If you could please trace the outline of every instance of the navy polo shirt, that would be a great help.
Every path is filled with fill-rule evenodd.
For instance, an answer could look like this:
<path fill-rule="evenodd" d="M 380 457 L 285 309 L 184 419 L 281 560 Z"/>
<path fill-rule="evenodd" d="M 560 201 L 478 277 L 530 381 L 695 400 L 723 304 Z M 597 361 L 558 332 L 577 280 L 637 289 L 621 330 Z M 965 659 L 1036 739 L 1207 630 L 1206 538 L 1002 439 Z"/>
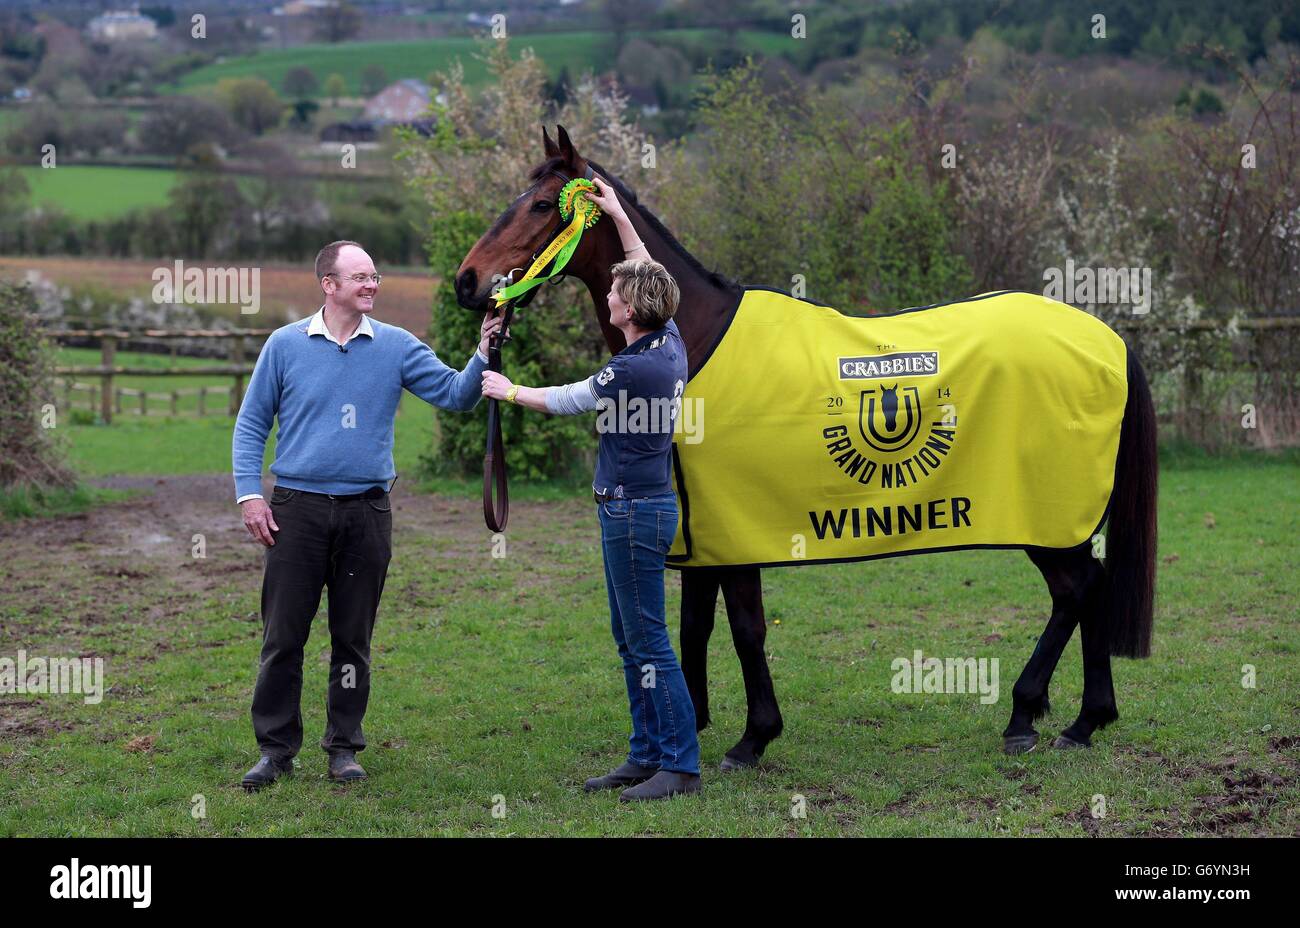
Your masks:
<path fill-rule="evenodd" d="M 685 348 L 675 323 L 671 319 L 665 326 L 640 338 L 611 358 L 591 379 L 597 399 L 597 429 L 599 436 L 599 449 L 593 489 L 598 493 L 617 497 L 638 498 L 672 492 L 671 451 L 673 428 L 678 419 L 688 368 Z"/>

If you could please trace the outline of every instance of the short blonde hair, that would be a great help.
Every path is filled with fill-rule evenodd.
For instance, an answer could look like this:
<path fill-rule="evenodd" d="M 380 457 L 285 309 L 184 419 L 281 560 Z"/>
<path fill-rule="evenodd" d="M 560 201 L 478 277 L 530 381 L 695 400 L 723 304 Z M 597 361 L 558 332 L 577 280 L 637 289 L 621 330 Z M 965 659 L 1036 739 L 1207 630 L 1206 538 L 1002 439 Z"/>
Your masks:
<path fill-rule="evenodd" d="M 614 285 L 619 295 L 632 309 L 632 319 L 639 328 L 655 330 L 663 327 L 674 315 L 678 307 L 680 296 L 679 285 L 663 265 L 652 260 L 625 260 L 614 265 L 611 269 Z"/>

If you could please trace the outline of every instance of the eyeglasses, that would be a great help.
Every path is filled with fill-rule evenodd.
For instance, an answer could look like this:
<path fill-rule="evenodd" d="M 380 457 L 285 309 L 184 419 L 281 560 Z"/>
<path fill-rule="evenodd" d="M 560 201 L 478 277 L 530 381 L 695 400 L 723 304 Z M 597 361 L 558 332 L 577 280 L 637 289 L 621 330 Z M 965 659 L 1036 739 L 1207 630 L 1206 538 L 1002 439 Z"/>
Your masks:
<path fill-rule="evenodd" d="M 361 284 L 371 281 L 377 286 L 382 283 L 382 275 L 377 273 L 372 275 L 362 274 L 356 274 L 343 278 L 334 272 L 325 276 L 333 276 L 340 280 L 345 279 Z"/>

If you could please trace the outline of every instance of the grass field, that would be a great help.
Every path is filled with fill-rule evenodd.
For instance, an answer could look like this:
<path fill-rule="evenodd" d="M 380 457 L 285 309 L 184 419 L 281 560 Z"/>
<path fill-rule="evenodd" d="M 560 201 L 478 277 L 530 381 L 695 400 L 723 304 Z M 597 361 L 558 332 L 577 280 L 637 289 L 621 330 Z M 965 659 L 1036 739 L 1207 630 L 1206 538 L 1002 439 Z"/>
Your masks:
<path fill-rule="evenodd" d="M 322 614 L 307 650 L 303 708 L 307 733 L 297 777 L 252 797 L 233 785 L 255 758 L 247 710 L 258 655 L 260 554 L 243 536 L 225 470 L 230 422 L 215 420 L 70 428 L 74 463 L 134 496 L 80 515 L 0 523 L 0 630 L 9 653 L 102 656 L 109 690 L 97 706 L 73 696 L 0 696 L 0 835 L 610 834 L 617 835 L 1292 835 L 1300 831 L 1300 634 L 1294 625 L 1300 585 L 1293 563 L 1300 491 L 1300 457 L 1172 458 L 1162 473 L 1160 570 L 1154 656 L 1113 664 L 1121 718 L 1082 752 L 1039 751 L 1013 759 L 998 752 L 1013 683 L 1043 627 L 1049 606 L 1041 578 L 1022 554 L 980 551 L 765 572 L 769 654 L 787 728 L 758 769 L 724 776 L 715 766 L 743 728 L 744 689 L 722 616 L 709 650 L 713 725 L 702 734 L 705 786 L 700 797 L 651 807 L 623 807 L 612 795 L 584 796 L 581 779 L 616 764 L 627 743 L 623 686 L 609 632 L 594 514 L 581 492 L 517 490 L 506 558 L 493 558 L 471 480 L 430 497 L 401 482 L 395 493 L 394 556 L 374 641 L 374 691 L 367 720 L 369 781 L 346 789 L 329 784 L 319 748 L 329 641 Z M 982 706 L 975 696 L 894 694 L 890 661 L 920 648 L 926 655 L 998 658 L 1001 700 Z M 1038 726 L 1046 735 L 1068 726 L 1079 709 L 1081 664 L 1076 636 L 1052 682 L 1052 711 Z M 408 407 L 397 420 L 399 472 L 428 440 L 428 419 Z M 668 573 L 670 625 L 675 626 L 681 581 Z M 206 558 L 191 556 L 196 533 L 205 538 Z M 791 817 L 798 795 L 806 800 L 807 818 Z M 1256 686 L 1243 687 L 1243 665 L 1254 667 Z M 1090 814 L 1097 795 L 1105 796 L 1105 817 Z"/>
<path fill-rule="evenodd" d="M 141 207 L 154 207 L 166 205 L 169 191 L 176 182 L 177 172 L 169 169 L 107 166 L 61 166 L 56 168 L 24 167 L 19 169 L 31 188 L 31 202 L 37 205 L 53 203 L 77 219 L 94 220 L 105 219 Z"/>
<path fill-rule="evenodd" d="M 56 206 L 78 220 L 104 220 L 138 209 L 168 205 L 170 192 L 178 181 L 178 172 L 170 169 L 145 166 L 115 165 L 66 165 L 51 169 L 30 166 L 17 168 L 30 185 L 32 205 Z M 322 198 L 333 200 L 360 183 L 352 178 L 317 181 Z M 250 175 L 232 175 L 247 200 L 254 203 L 264 194 L 260 179 Z M 318 160 L 327 156 L 312 152 L 308 157 Z M 337 164 L 337 152 L 326 154 Z"/>
<path fill-rule="evenodd" d="M 361 74 L 367 66 L 378 61 L 384 67 L 390 82 L 409 77 L 424 81 L 432 71 L 446 71 L 456 59 L 464 65 L 466 82 L 473 87 L 485 82 L 487 74 L 480 40 L 468 37 L 452 37 L 400 42 L 360 42 L 306 45 L 233 58 L 200 68 L 182 77 L 172 90 L 182 93 L 213 86 L 224 78 L 261 77 L 281 91 L 286 73 L 297 66 L 311 69 L 321 85 L 329 74 L 338 73 L 345 79 L 348 96 L 361 95 Z M 609 38 L 601 33 L 591 31 L 511 36 L 512 49 L 532 48 L 547 67 L 553 78 L 564 65 L 575 79 L 585 70 L 603 71 L 613 66 Z M 771 54 L 788 47 L 788 36 L 743 30 L 737 38 L 742 48 Z M 685 42 L 721 41 L 721 34 L 707 30 L 691 29 L 662 31 L 649 36 L 652 41 Z"/>

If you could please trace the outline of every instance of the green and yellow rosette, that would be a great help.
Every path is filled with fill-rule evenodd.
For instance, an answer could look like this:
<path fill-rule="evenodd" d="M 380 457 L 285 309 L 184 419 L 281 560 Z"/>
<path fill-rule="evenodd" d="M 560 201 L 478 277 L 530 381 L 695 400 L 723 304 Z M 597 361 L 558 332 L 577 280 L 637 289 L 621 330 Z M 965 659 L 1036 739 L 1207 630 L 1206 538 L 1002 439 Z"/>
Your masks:
<path fill-rule="evenodd" d="M 562 220 L 568 224 L 532 263 L 522 278 L 494 294 L 495 301 L 500 304 L 523 294 L 560 273 L 567 264 L 580 241 L 583 230 L 591 227 L 600 218 L 600 209 L 581 194 L 585 191 L 597 191 L 596 185 L 590 180 L 578 178 L 567 182 L 560 192 L 557 205 Z M 538 276 L 553 260 L 554 265 L 548 274 Z"/>

